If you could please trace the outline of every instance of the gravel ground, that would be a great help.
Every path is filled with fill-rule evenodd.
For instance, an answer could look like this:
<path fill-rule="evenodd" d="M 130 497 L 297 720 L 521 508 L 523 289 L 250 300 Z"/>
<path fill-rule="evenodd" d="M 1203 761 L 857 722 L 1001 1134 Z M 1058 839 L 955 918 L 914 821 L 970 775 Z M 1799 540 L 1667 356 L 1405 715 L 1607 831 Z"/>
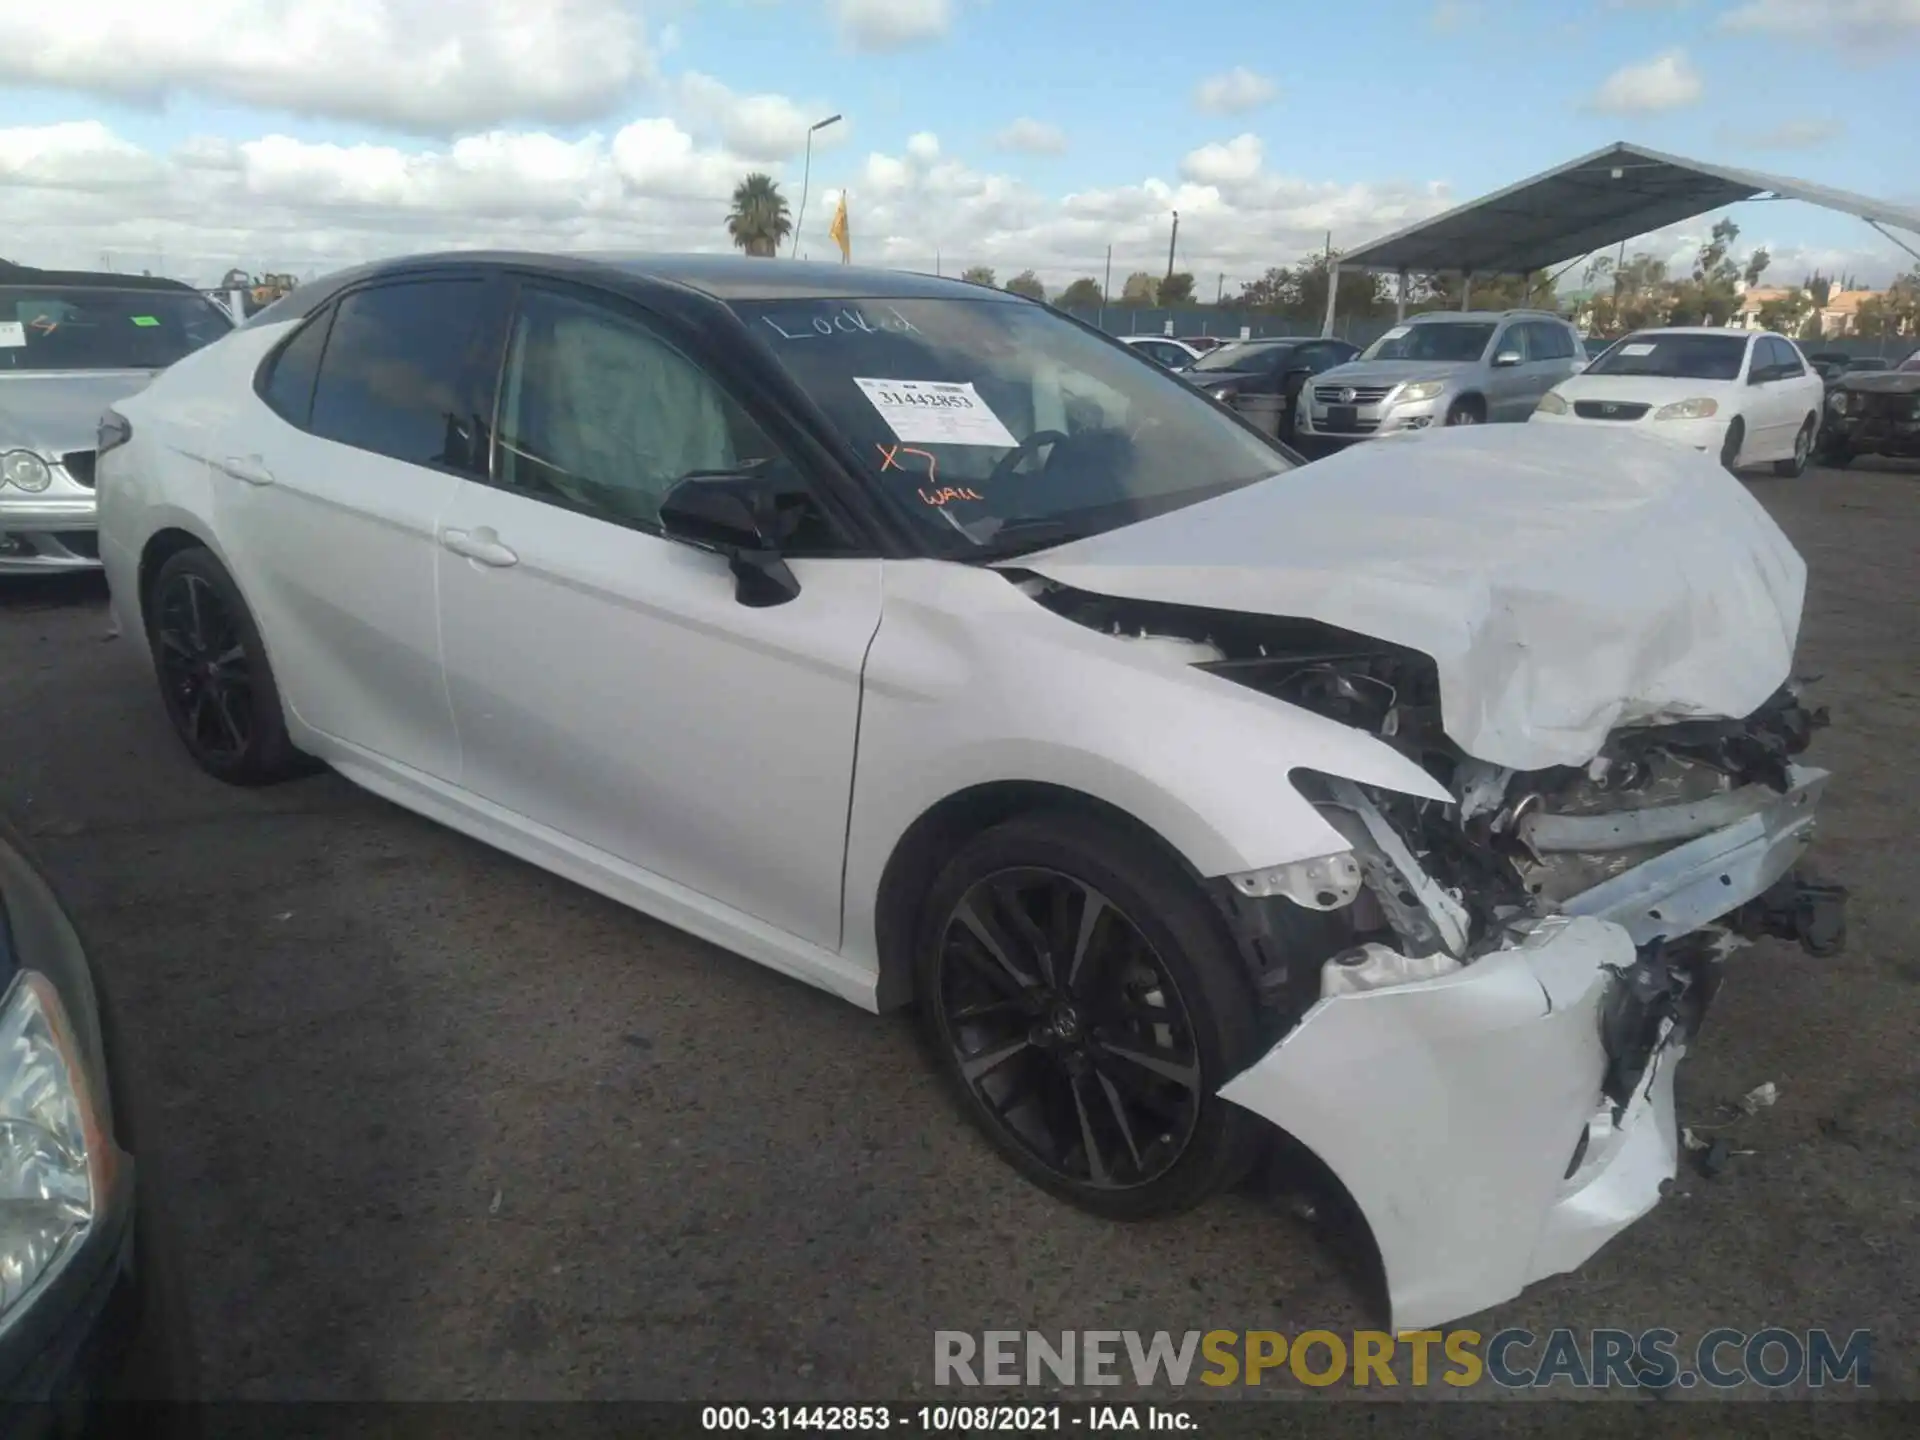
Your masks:
<path fill-rule="evenodd" d="M 154 1110 L 142 1181 L 165 1201 L 189 1295 L 204 1394 L 240 1398 L 902 1398 L 931 1395 L 934 1329 L 1355 1329 L 1381 1320 L 1362 1268 L 1289 1206 L 1243 1193 L 1175 1221 L 1126 1229 L 1079 1216 L 1019 1181 L 957 1120 L 930 1077 L 903 1017 L 873 1018 L 323 776 L 259 793 L 225 789 L 188 768 L 128 641 L 106 642 L 103 589 L 88 581 L 0 586 L 0 805 L 34 838 L 127 1016 L 127 1066 Z M 1683 1119 L 1710 1124 L 1720 1103 L 1771 1080 L 1780 1100 L 1732 1131 L 1741 1151 L 1717 1179 L 1684 1176 L 1667 1202 L 1585 1266 L 1469 1322 L 1483 1333 L 1505 1327 L 1872 1328 L 1876 1393 L 1920 1398 L 1912 1320 L 1920 1283 L 1920 1163 L 1915 1144 L 1920 982 L 1912 816 L 1920 809 L 1920 474 L 1868 464 L 1751 485 L 1807 556 L 1812 574 L 1802 662 L 1835 717 L 1813 757 L 1836 770 L 1817 858 L 1853 891 L 1851 951 L 1822 962 L 1770 941 L 1743 952 L 1679 1084 Z M 1586 1430 L 1589 1407 L 1558 1411 L 1559 1429 Z"/>

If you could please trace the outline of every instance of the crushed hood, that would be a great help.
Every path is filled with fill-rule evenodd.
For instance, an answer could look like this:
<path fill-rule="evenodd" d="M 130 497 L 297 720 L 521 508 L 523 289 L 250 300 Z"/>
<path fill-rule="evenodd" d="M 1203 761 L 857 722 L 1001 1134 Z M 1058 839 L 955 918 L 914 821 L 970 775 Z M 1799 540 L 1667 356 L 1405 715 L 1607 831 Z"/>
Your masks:
<path fill-rule="evenodd" d="M 52 454 L 94 448 L 100 416 L 114 403 L 147 387 L 157 371 L 141 370 L 10 373 L 0 372 L 0 449 L 27 448 Z"/>
<path fill-rule="evenodd" d="M 1702 717 L 1741 718 L 1756 710 L 1789 676 L 1804 596 L 1805 563 L 1746 488 L 1705 455 L 1633 434 L 1517 425 L 1442 430 L 1380 440 L 1222 496 L 1008 563 L 1092 593 L 1236 612 L 1315 620 L 1423 652 L 1437 662 L 1445 730 L 1470 756 L 1520 770 L 1587 763 L 1615 727 Z"/>

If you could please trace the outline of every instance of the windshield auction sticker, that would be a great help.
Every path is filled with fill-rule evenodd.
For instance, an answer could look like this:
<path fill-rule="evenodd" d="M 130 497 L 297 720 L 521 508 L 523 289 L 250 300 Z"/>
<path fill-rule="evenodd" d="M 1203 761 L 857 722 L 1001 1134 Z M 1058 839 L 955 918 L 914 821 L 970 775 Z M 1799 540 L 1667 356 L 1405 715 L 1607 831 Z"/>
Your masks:
<path fill-rule="evenodd" d="M 901 442 L 966 445 L 1014 448 L 1018 442 L 976 392 L 973 384 L 854 377 L 855 382 Z"/>
<path fill-rule="evenodd" d="M 0 322 L 0 348 L 20 348 L 25 346 L 26 342 L 25 326 L 16 320 L 9 322 Z"/>

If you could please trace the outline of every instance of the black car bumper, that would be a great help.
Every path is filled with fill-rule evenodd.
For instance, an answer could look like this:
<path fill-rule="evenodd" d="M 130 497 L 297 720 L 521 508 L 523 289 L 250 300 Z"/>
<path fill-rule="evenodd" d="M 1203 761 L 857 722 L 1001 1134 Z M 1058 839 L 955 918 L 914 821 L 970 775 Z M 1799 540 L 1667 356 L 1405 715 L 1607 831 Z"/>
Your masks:
<path fill-rule="evenodd" d="M 1830 452 L 1843 451 L 1849 454 L 1907 457 L 1920 456 L 1920 416 L 1884 417 L 1877 415 L 1841 416 L 1830 413 L 1826 420 L 1822 446 Z"/>

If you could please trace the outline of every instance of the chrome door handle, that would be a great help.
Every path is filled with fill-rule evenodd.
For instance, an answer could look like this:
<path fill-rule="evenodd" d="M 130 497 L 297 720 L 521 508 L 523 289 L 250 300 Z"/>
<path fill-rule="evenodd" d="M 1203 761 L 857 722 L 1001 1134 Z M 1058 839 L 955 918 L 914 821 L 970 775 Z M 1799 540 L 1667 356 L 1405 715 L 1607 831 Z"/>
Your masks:
<path fill-rule="evenodd" d="M 502 568 L 514 565 L 519 560 L 516 552 L 500 542 L 492 528 L 482 527 L 473 531 L 449 529 L 441 532 L 440 539 L 442 546 L 451 552 L 492 568 Z"/>
<path fill-rule="evenodd" d="M 274 477 L 257 456 L 251 457 L 230 457 L 218 467 L 227 475 L 250 485 L 261 487 L 273 485 Z"/>

